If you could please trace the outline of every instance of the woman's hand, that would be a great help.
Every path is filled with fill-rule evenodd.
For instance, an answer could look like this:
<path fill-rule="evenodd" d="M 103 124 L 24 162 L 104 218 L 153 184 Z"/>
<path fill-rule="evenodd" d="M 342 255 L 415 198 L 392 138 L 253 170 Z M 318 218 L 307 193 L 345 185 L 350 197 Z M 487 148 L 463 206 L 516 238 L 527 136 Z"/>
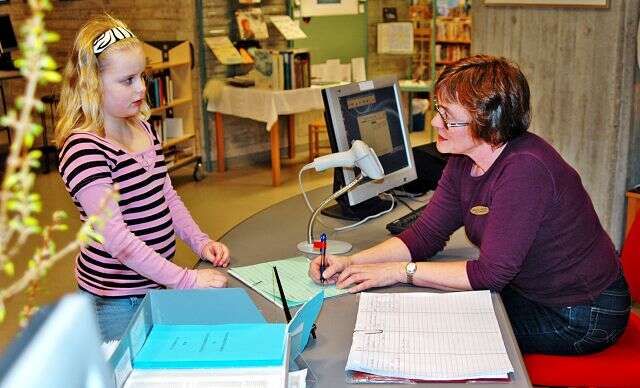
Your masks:
<path fill-rule="evenodd" d="M 227 267 L 230 261 L 229 251 L 228 247 L 224 244 L 219 242 L 211 241 L 205 245 L 202 254 L 202 258 L 210 262 L 217 267 Z"/>
<path fill-rule="evenodd" d="M 347 268 L 351 264 L 351 260 L 349 256 L 336 256 L 327 254 L 325 258 L 325 268 L 322 275 L 325 280 L 325 283 L 332 284 L 336 283 L 339 274 Z M 317 283 L 321 283 L 320 276 L 320 268 L 321 256 L 317 256 L 310 262 L 308 274 L 313 281 Z"/>
<path fill-rule="evenodd" d="M 374 287 L 381 287 L 395 284 L 401 282 L 405 275 L 406 262 L 390 262 L 384 263 L 357 265 L 348 266 L 338 277 L 336 284 L 337 288 L 349 288 L 349 293 L 356 293 Z"/>
<path fill-rule="evenodd" d="M 227 286 L 228 278 L 222 273 L 214 269 L 198 269 L 196 273 L 196 288 L 223 288 Z"/>

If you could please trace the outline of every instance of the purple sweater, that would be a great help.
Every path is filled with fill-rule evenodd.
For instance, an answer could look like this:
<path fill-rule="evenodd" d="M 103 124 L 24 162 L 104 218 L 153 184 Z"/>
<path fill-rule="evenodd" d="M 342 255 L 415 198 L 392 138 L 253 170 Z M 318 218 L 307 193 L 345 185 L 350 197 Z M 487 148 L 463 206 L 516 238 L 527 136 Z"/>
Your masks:
<path fill-rule="evenodd" d="M 468 278 L 473 289 L 487 289 L 499 291 L 509 284 L 530 300 L 552 306 L 567 306 L 593 301 L 622 271 L 612 242 L 602 227 L 589 197 L 576 171 L 544 140 L 532 133 L 528 133 L 509 142 L 499 157 L 484 175 L 477 177 L 470 176 L 473 161 L 466 156 L 454 155 L 450 157 L 433 197 L 414 225 L 398 236 L 409 249 L 414 261 L 425 260 L 443 249 L 451 234 L 463 224 L 470 241 L 480 249 L 478 260 L 469 260 L 466 266 Z M 488 214 L 478 214 L 478 205 L 489 208 Z"/>

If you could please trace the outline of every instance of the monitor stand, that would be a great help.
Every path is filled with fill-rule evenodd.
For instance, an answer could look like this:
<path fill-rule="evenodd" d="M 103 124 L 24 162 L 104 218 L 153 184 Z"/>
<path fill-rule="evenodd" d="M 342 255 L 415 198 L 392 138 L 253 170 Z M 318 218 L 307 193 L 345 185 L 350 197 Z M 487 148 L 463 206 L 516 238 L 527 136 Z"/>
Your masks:
<path fill-rule="evenodd" d="M 392 201 L 375 197 L 356 205 L 349 205 L 346 197 L 336 199 L 337 204 L 326 208 L 321 211 L 323 215 L 335 218 L 352 221 L 359 221 L 365 218 L 379 213 L 389 209 L 391 207 Z"/>

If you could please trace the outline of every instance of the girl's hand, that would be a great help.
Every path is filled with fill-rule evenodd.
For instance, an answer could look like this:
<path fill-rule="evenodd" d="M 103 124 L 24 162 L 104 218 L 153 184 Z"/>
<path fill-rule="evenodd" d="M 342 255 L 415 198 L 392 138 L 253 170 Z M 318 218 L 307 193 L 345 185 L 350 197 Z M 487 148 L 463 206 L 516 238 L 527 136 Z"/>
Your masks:
<path fill-rule="evenodd" d="M 349 256 L 338 256 L 327 254 L 325 258 L 325 268 L 323 273 L 323 277 L 326 283 L 332 284 L 336 283 L 339 275 L 351 264 L 351 260 Z M 310 262 L 308 274 L 313 281 L 317 283 L 321 283 L 320 276 L 320 268 L 321 256 L 317 256 Z"/>
<path fill-rule="evenodd" d="M 400 262 L 391 262 L 387 263 L 356 265 L 348 266 L 338 277 L 336 285 L 339 288 L 345 288 L 350 287 L 349 292 L 354 293 L 375 287 L 381 287 L 395 284 L 402 281 L 406 271 L 405 270 L 406 263 Z"/>
<path fill-rule="evenodd" d="M 204 248 L 202 254 L 202 258 L 207 260 L 217 267 L 227 267 L 230 261 L 229 250 L 227 246 L 222 243 L 214 241 L 210 241 Z"/>
<path fill-rule="evenodd" d="M 228 279 L 224 274 L 214 269 L 198 269 L 196 273 L 196 288 L 223 288 L 227 286 Z"/>

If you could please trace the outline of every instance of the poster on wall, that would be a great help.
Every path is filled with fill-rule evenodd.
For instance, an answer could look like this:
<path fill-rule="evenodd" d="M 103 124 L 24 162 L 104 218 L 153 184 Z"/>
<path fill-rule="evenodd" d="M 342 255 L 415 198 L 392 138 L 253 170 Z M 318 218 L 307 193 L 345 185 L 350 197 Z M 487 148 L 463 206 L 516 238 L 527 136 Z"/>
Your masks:
<path fill-rule="evenodd" d="M 300 11 L 302 17 L 338 15 L 347 15 L 358 14 L 358 0 L 300 0 Z"/>
<path fill-rule="evenodd" d="M 544 6 L 576 7 L 587 7 L 608 8 L 608 0 L 484 0 L 484 5 L 521 5 Z"/>

